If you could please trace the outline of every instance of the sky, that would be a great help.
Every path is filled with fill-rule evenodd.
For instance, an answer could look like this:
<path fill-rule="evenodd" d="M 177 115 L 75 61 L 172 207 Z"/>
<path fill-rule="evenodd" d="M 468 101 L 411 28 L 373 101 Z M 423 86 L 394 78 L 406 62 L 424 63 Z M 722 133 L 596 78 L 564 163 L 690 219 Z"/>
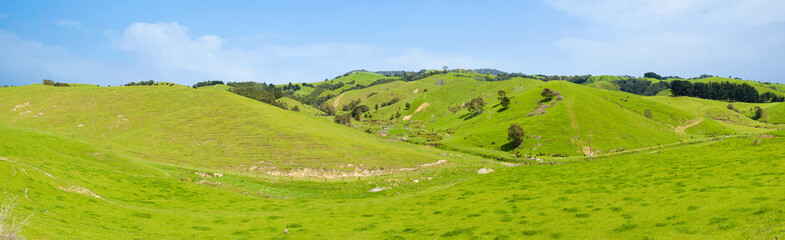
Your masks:
<path fill-rule="evenodd" d="M 0 85 L 23 85 L 40 82 L 46 78 L 59 82 L 119 85 L 133 81 L 155 80 L 189 85 L 205 80 L 248 81 L 277 83 L 321 81 L 356 69 L 417 71 L 421 69 L 493 68 L 509 72 L 554 75 L 603 74 L 639 76 L 650 71 L 666 76 L 690 77 L 708 74 L 762 81 L 785 82 L 785 0 L 614 0 L 472 1 L 101 1 L 0 1 Z"/>

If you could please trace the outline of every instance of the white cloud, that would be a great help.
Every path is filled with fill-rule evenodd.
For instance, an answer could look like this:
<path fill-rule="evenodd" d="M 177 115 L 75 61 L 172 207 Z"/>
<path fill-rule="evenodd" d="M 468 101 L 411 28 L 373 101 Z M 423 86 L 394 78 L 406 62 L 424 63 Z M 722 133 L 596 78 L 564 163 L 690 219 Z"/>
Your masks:
<path fill-rule="evenodd" d="M 181 81 L 190 78 L 196 78 L 201 80 L 210 79 L 245 80 L 251 80 L 258 74 L 254 67 L 264 60 L 250 52 L 238 50 L 227 50 L 223 48 L 224 40 L 217 36 L 209 35 L 192 38 L 187 28 L 175 23 L 135 23 L 124 30 L 120 38 L 114 40 L 116 46 L 122 50 L 134 52 L 140 56 L 139 60 L 152 66 L 157 74 L 149 74 L 164 78 L 167 81 Z"/>
<path fill-rule="evenodd" d="M 102 69 L 96 64 L 82 59 L 65 48 L 57 46 L 48 46 L 38 42 L 25 40 L 12 33 L 0 30 L 0 53 L 0 72 L 11 79 L 3 79 L 13 84 L 30 83 L 39 83 L 44 77 L 49 77 L 56 81 L 65 82 L 85 82 L 85 80 L 95 80 L 101 75 Z"/>
<path fill-rule="evenodd" d="M 665 75 L 678 74 L 687 76 L 705 73 L 727 75 L 744 75 L 750 78 L 765 79 L 783 73 L 775 67 L 766 71 L 760 66 L 771 66 L 775 56 L 783 53 L 783 22 L 785 18 L 785 2 L 770 0 L 736 1 L 684 0 L 651 0 L 629 1 L 614 0 L 592 1 L 546 0 L 548 4 L 570 15 L 595 22 L 587 29 L 579 29 L 571 35 L 558 40 L 554 43 L 568 54 L 570 71 L 574 72 L 641 75 L 644 71 L 658 71 Z"/>
<path fill-rule="evenodd" d="M 301 82 L 310 82 L 341 74 L 347 71 L 363 68 L 370 69 L 401 69 L 440 68 L 445 65 L 459 67 L 478 66 L 486 62 L 467 55 L 453 54 L 430 53 L 420 49 L 409 50 L 402 55 L 397 51 L 367 44 L 327 42 L 296 45 L 285 45 L 261 42 L 253 45 L 248 44 L 249 37 L 239 37 L 237 41 L 243 42 L 245 48 L 231 47 L 232 41 L 215 35 L 191 36 L 189 29 L 173 21 L 172 23 L 135 23 L 126 28 L 119 37 L 113 39 L 114 45 L 121 50 L 133 52 L 139 57 L 139 61 L 148 64 L 140 67 L 150 74 L 150 78 L 183 83 L 213 79 L 228 81 Z"/>

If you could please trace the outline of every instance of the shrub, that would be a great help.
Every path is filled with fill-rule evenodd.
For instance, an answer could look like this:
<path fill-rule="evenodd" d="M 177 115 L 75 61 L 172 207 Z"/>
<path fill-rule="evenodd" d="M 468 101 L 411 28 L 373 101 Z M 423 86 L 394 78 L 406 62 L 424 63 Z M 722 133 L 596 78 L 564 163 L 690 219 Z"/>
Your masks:
<path fill-rule="evenodd" d="M 507 92 L 499 90 L 497 94 L 499 95 L 498 99 L 500 100 L 500 105 L 504 108 L 508 108 L 510 104 L 510 98 L 506 96 L 506 93 Z"/>
<path fill-rule="evenodd" d="M 293 111 L 299 112 L 300 110 L 298 106 L 296 105 L 290 109 Z"/>
<path fill-rule="evenodd" d="M 523 141 L 525 137 L 525 132 L 520 125 L 513 123 L 509 125 L 508 132 L 508 140 L 510 140 L 516 147 L 520 145 Z"/>
<path fill-rule="evenodd" d="M 8 199 L 0 208 L 0 239 L 7 239 L 11 240 L 18 239 L 24 239 L 24 237 L 20 235 L 21 229 L 28 224 L 29 217 L 22 219 L 18 219 L 13 215 L 13 211 L 16 204 L 15 199 Z"/>
<path fill-rule="evenodd" d="M 559 95 L 559 93 L 557 91 L 551 90 L 547 88 L 544 88 L 542 94 L 541 92 L 541 96 L 545 97 L 543 99 L 541 102 L 550 102 L 554 97 Z"/>
<path fill-rule="evenodd" d="M 338 115 L 334 117 L 334 122 L 339 124 L 351 127 L 351 117 L 348 115 Z"/>
<path fill-rule="evenodd" d="M 644 114 L 644 116 L 650 119 L 652 118 L 652 113 L 650 109 L 645 109 Z"/>
<path fill-rule="evenodd" d="M 483 109 L 486 104 L 482 98 L 480 97 L 478 97 L 471 100 L 469 101 L 467 105 L 470 112 L 479 114 L 483 113 L 484 109 Z"/>

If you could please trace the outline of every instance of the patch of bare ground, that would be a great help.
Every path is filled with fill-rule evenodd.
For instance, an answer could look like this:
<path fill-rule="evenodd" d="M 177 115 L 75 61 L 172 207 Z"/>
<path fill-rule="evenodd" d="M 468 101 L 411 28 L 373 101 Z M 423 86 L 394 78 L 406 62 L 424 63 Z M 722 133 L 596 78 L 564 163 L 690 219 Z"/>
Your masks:
<path fill-rule="evenodd" d="M 675 133 L 680 134 L 684 134 L 686 129 L 696 125 L 702 122 L 703 120 L 704 119 L 699 117 L 688 121 L 681 125 L 676 127 L 674 130 Z"/>
<path fill-rule="evenodd" d="M 378 176 L 396 173 L 409 172 L 425 168 L 434 167 L 442 164 L 446 164 L 447 160 L 438 160 L 437 162 L 421 164 L 414 167 L 369 169 L 356 166 L 352 164 L 345 165 L 356 169 L 352 170 L 327 169 L 321 168 L 299 168 L 288 170 L 280 170 L 275 167 L 254 165 L 250 166 L 239 166 L 240 169 L 247 169 L 247 171 L 268 175 L 275 176 L 300 177 L 313 177 L 333 179 L 342 178 Z"/>
<path fill-rule="evenodd" d="M 424 102 L 411 114 L 403 117 L 403 121 L 406 121 L 410 119 L 413 115 L 414 114 L 423 110 L 429 106 L 430 106 L 430 104 L 426 102 Z"/>
<path fill-rule="evenodd" d="M 563 99 L 562 95 L 558 92 L 554 90 L 549 90 L 554 93 L 555 93 L 556 97 L 555 97 L 550 101 L 546 103 L 545 103 L 538 101 L 538 103 L 539 107 L 533 111 L 528 114 L 527 117 L 530 116 L 536 116 L 540 115 L 545 114 L 547 109 L 553 106 L 559 101 Z"/>
<path fill-rule="evenodd" d="M 81 186 L 75 185 L 74 185 L 66 187 L 58 186 L 61 190 L 68 192 L 76 193 L 91 196 L 97 198 L 101 198 L 101 197 L 88 189 Z"/>

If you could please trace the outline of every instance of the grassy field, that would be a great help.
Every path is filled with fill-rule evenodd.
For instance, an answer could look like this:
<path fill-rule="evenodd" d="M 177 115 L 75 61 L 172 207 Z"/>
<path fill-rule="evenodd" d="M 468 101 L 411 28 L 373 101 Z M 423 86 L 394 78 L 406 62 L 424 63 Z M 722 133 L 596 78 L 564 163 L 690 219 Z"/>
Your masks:
<path fill-rule="evenodd" d="M 31 239 L 423 239 L 767 239 L 785 235 L 785 182 L 782 178 L 785 139 L 783 103 L 732 103 L 734 111 L 724 102 L 684 97 L 640 96 L 601 87 L 521 78 L 494 82 L 478 81 L 479 74 L 449 72 L 410 82 L 397 81 L 342 93 L 327 102 L 339 108 L 355 99 L 371 107 L 370 116 L 351 127 L 336 124 L 318 110 L 289 98 L 278 99 L 301 111 L 285 110 L 230 93 L 224 85 L 195 89 L 183 86 L 102 87 L 82 84 L 75 87 L 29 86 L 0 88 L 0 181 L 5 202 L 12 199 L 18 204 L 12 213 L 18 217 L 33 216 L 21 234 Z M 509 149 L 506 130 L 510 123 L 520 124 L 528 134 L 519 148 Z M 473 114 L 460 105 L 478 96 L 487 103 L 483 113 Z M 359 73 L 334 80 L 367 84 L 382 75 Z M 501 89 L 511 98 L 511 107 L 502 109 L 496 96 Z M 749 119 L 755 106 L 763 108 L 767 116 L 761 121 Z M 559 92 L 552 102 L 541 102 L 545 87 Z M 592 85 L 610 83 L 600 76 Z M 481 169 L 493 169 L 489 174 L 478 174 Z M 395 98 L 401 101 L 381 107 Z M 583 156 L 594 152 L 593 160 Z"/>
<path fill-rule="evenodd" d="M 439 160 L 438 152 L 425 147 L 413 148 L 401 143 L 390 143 L 365 133 L 333 123 L 329 120 L 305 114 L 310 108 L 302 106 L 300 113 L 281 109 L 230 93 L 218 88 L 206 88 L 194 89 L 181 86 L 89 87 L 61 88 L 41 85 L 26 86 L 0 89 L 3 100 L 0 104 L 0 122 L 7 125 L 29 128 L 69 137 L 125 154 L 167 163 L 252 172 L 301 168 L 337 169 L 352 170 L 344 166 L 351 164 L 367 169 L 412 167 L 418 164 L 435 162 Z"/>
<path fill-rule="evenodd" d="M 0 137 L 4 140 L 0 148 L 0 167 L 5 195 L 17 199 L 18 207 L 14 213 L 18 216 L 32 215 L 33 221 L 22 233 L 31 238 L 162 238 L 187 239 L 376 238 L 386 239 L 417 238 L 574 239 L 578 238 L 659 239 L 770 239 L 785 232 L 781 192 L 785 189 L 780 174 L 785 168 L 781 161 L 783 137 L 765 139 L 754 147 L 749 138 L 733 138 L 715 142 L 559 165 L 541 165 L 510 167 L 486 164 L 497 171 L 484 175 L 474 173 L 480 166 L 467 166 L 463 169 L 440 168 L 414 175 L 388 176 L 384 178 L 340 181 L 269 180 L 228 173 L 220 177 L 205 177 L 188 168 L 160 164 L 117 154 L 66 138 L 12 127 L 0 127 Z M 367 192 L 374 187 L 390 187 L 380 192 Z"/>

